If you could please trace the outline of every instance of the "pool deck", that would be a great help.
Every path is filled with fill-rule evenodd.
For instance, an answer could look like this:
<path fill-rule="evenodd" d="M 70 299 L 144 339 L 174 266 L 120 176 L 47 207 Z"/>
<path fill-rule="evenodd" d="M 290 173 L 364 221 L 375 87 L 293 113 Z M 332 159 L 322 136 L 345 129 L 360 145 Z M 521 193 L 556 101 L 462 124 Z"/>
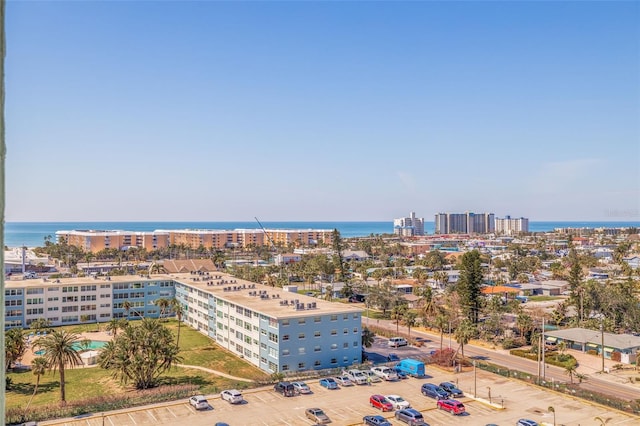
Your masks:
<path fill-rule="evenodd" d="M 94 341 L 108 341 L 112 340 L 113 336 L 105 331 L 97 331 L 95 332 L 91 332 L 79 333 L 80 339 L 79 341 L 86 339 Z M 29 345 L 27 350 L 24 355 L 20 361 L 20 364 L 27 366 L 30 366 L 32 361 L 37 355 L 35 354 L 36 348 L 34 348 L 34 343 L 38 340 L 39 336 L 32 336 L 29 340 Z M 87 366 L 79 365 L 78 368 L 89 367 Z"/>

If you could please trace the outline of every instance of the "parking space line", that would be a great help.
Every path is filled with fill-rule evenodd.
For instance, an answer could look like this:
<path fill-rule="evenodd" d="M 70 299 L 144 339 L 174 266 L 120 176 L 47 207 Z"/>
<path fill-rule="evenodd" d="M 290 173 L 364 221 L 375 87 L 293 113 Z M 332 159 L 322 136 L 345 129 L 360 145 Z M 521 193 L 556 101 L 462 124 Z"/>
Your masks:
<path fill-rule="evenodd" d="M 178 417 L 171 409 L 170 407 L 166 407 L 169 412 L 170 413 L 176 418 Z"/>
<path fill-rule="evenodd" d="M 132 413 L 127 413 L 129 417 L 129 419 L 130 417 L 134 425 L 137 425 L 137 423 L 131 414 Z"/>
<path fill-rule="evenodd" d="M 157 423 L 158 421 L 152 413 L 151 410 L 146 410 L 146 412 L 153 420 L 153 421 Z"/>

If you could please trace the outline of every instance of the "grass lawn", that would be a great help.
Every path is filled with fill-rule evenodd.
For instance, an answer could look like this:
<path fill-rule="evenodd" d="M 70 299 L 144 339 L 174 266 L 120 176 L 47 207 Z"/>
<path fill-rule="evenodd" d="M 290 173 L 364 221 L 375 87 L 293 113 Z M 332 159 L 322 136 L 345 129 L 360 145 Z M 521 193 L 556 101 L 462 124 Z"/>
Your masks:
<path fill-rule="evenodd" d="M 180 347 L 183 364 L 200 366 L 253 380 L 267 380 L 269 376 L 257 368 L 215 344 L 212 340 L 193 329 L 183 324 L 180 331 Z M 81 400 L 103 395 L 121 394 L 125 392 L 136 392 L 132 387 L 121 385 L 119 381 L 112 378 L 110 372 L 99 367 L 65 369 L 67 402 Z M 216 393 L 223 389 L 230 388 L 244 389 L 253 385 L 233 380 L 195 369 L 175 368 L 163 375 L 160 381 L 160 385 L 193 384 L 199 386 L 201 392 L 205 394 Z M 24 407 L 33 393 L 36 377 L 29 370 L 18 372 L 10 372 L 6 375 L 12 380 L 11 389 L 5 392 L 6 408 Z M 41 376 L 38 391 L 32 402 L 32 407 L 58 402 L 60 397 L 59 388 L 59 373 L 48 372 Z M 77 333 L 97 330 L 96 324 L 91 325 L 69 326 L 63 328 Z M 168 320 L 163 324 L 177 334 L 178 324 L 177 320 Z M 103 330 L 105 324 L 100 324 Z"/>
<path fill-rule="evenodd" d="M 554 296 L 538 295 L 536 296 L 528 296 L 529 301 L 538 301 L 536 302 L 549 301 L 565 299 L 562 297 Z"/>

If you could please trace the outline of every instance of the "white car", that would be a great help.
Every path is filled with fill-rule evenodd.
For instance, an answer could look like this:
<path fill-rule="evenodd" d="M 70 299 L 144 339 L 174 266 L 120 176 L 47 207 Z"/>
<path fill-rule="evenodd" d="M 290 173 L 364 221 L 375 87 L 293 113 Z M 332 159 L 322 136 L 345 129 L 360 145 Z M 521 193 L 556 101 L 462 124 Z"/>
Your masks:
<path fill-rule="evenodd" d="M 363 371 L 363 372 L 367 378 L 368 377 L 370 381 L 371 382 L 375 383 L 380 382 L 382 381 L 381 377 L 380 377 L 370 370 Z"/>
<path fill-rule="evenodd" d="M 221 397 L 224 401 L 225 400 L 231 404 L 239 404 L 243 402 L 243 398 L 242 393 L 237 390 L 233 389 L 231 390 L 225 390 L 221 392 Z"/>
<path fill-rule="evenodd" d="M 374 374 L 383 379 L 389 381 L 394 381 L 399 379 L 399 378 L 396 372 L 392 369 L 388 367 L 384 366 L 375 366 L 377 367 L 372 367 L 371 370 Z"/>
<path fill-rule="evenodd" d="M 336 382 L 342 387 L 353 386 L 354 384 L 349 378 L 349 377 L 345 375 L 346 376 L 341 376 L 335 377 Z"/>
<path fill-rule="evenodd" d="M 346 376 L 354 383 L 360 385 L 368 384 L 367 383 L 367 375 L 362 371 L 355 369 L 351 369 L 346 372 Z"/>
<path fill-rule="evenodd" d="M 409 408 L 411 407 L 410 403 L 398 395 L 386 395 L 386 399 L 393 405 L 394 409 L 399 410 Z"/>
<path fill-rule="evenodd" d="M 189 400 L 189 403 L 197 410 L 205 410 L 209 408 L 210 407 L 208 402 L 204 395 L 194 395 L 196 396 L 192 396 Z"/>
<path fill-rule="evenodd" d="M 389 339 L 388 343 L 388 347 L 399 348 L 397 347 L 403 346 L 407 346 L 408 344 L 407 340 L 405 338 L 401 337 L 393 337 Z"/>
<path fill-rule="evenodd" d="M 300 394 L 311 394 L 312 392 L 309 386 L 304 382 L 301 381 L 291 382 L 296 392 Z"/>

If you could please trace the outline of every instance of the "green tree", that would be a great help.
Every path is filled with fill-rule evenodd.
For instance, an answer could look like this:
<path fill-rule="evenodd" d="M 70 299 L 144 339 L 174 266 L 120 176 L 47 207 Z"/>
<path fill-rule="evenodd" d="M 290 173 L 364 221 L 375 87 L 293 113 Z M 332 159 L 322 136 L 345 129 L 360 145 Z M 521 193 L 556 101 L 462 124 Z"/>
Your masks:
<path fill-rule="evenodd" d="M 394 306 L 393 306 L 391 314 L 391 318 L 395 321 L 397 328 L 397 333 L 399 333 L 399 327 L 400 323 L 407 312 L 408 309 L 406 304 L 397 302 Z"/>
<path fill-rule="evenodd" d="M 26 351 L 27 348 L 22 328 L 11 328 L 5 332 L 5 363 L 4 367 L 6 372 L 14 363 L 20 360 Z"/>
<path fill-rule="evenodd" d="M 180 347 L 179 346 L 180 335 L 181 327 L 182 320 L 184 312 L 184 308 L 177 298 L 173 298 L 171 301 L 171 307 L 173 311 L 176 315 L 178 322 L 178 329 L 176 342 L 176 346 Z"/>
<path fill-rule="evenodd" d="M 128 324 L 120 335 L 104 347 L 99 359 L 99 363 L 101 367 L 112 371 L 113 377 L 118 379 L 125 384 L 131 382 L 139 389 L 145 389 L 156 386 L 158 378 L 175 364 L 180 362 L 179 349 L 170 330 L 163 326 L 157 319 L 144 318 L 135 326 Z"/>
<path fill-rule="evenodd" d="M 577 367 L 575 363 L 566 363 L 564 369 L 565 367 L 565 372 L 570 378 L 570 383 L 573 384 L 573 379 L 576 374 Z"/>
<path fill-rule="evenodd" d="M 337 266 L 339 273 L 338 281 L 344 281 L 347 276 L 344 262 L 343 258 L 344 244 L 339 231 L 335 228 L 332 233 L 333 262 Z"/>
<path fill-rule="evenodd" d="M 46 360 L 43 356 L 38 356 L 33 359 L 31 363 L 31 368 L 32 374 L 36 376 L 36 382 L 33 393 L 28 402 L 24 411 L 28 410 L 31 403 L 37 392 L 39 386 L 40 378 L 46 371 L 48 369 L 48 365 Z"/>
<path fill-rule="evenodd" d="M 477 250 L 473 250 L 464 254 L 461 259 L 460 276 L 456 286 L 460 299 L 462 310 L 465 316 L 475 325 L 478 321 L 478 316 L 480 307 L 481 287 L 483 280 L 483 276 L 481 266 L 480 254 Z"/>
<path fill-rule="evenodd" d="M 119 319 L 113 318 L 107 323 L 106 330 L 114 335 L 114 339 L 117 335 L 117 331 L 121 329 L 124 324 Z"/>
<path fill-rule="evenodd" d="M 40 332 L 45 331 L 49 332 L 51 328 L 51 324 L 50 321 L 44 318 L 38 318 L 31 322 L 31 323 L 29 328 L 35 332 L 37 334 Z"/>
<path fill-rule="evenodd" d="M 525 338 L 526 342 L 530 342 L 531 338 L 531 332 L 533 328 L 533 322 L 532 318 L 528 315 L 524 313 L 520 313 L 516 318 L 516 325 L 520 332 L 521 336 Z"/>
<path fill-rule="evenodd" d="M 450 319 L 449 318 L 446 314 L 442 313 L 441 313 L 436 316 L 435 321 L 435 325 L 438 330 L 439 330 L 440 334 L 440 349 L 442 352 L 443 348 L 443 341 L 444 331 L 447 330 L 450 323 Z"/>
<path fill-rule="evenodd" d="M 371 347 L 375 339 L 375 333 L 365 326 L 362 331 L 362 346 L 367 348 Z"/>
<path fill-rule="evenodd" d="M 567 257 L 569 265 L 569 275 L 568 280 L 570 291 L 570 303 L 575 306 L 578 313 L 578 316 L 580 321 L 584 320 L 584 289 L 582 285 L 582 281 L 584 276 L 579 258 L 576 252 L 575 248 L 571 248 Z"/>
<path fill-rule="evenodd" d="M 165 298 L 159 298 L 154 301 L 155 305 L 160 308 L 160 319 L 162 319 L 166 317 L 167 313 L 169 310 L 171 303 L 169 299 Z"/>
<path fill-rule="evenodd" d="M 63 330 L 53 330 L 50 334 L 37 340 L 35 346 L 44 351 L 44 357 L 48 365 L 54 372 L 58 369 L 60 376 L 60 396 L 62 404 L 66 402 L 65 385 L 65 367 L 68 365 L 73 366 L 81 364 L 81 358 L 74 344 L 79 343 L 79 335 Z"/>
<path fill-rule="evenodd" d="M 454 333 L 455 338 L 460 347 L 462 358 L 464 358 L 464 345 L 468 343 L 477 333 L 477 329 L 474 323 L 470 319 L 466 318 L 460 322 Z"/>
<path fill-rule="evenodd" d="M 417 323 L 417 313 L 413 311 L 407 311 L 404 315 L 402 319 L 403 323 L 407 326 L 408 330 L 408 335 L 410 338 L 410 332 L 412 327 L 414 327 Z"/>

